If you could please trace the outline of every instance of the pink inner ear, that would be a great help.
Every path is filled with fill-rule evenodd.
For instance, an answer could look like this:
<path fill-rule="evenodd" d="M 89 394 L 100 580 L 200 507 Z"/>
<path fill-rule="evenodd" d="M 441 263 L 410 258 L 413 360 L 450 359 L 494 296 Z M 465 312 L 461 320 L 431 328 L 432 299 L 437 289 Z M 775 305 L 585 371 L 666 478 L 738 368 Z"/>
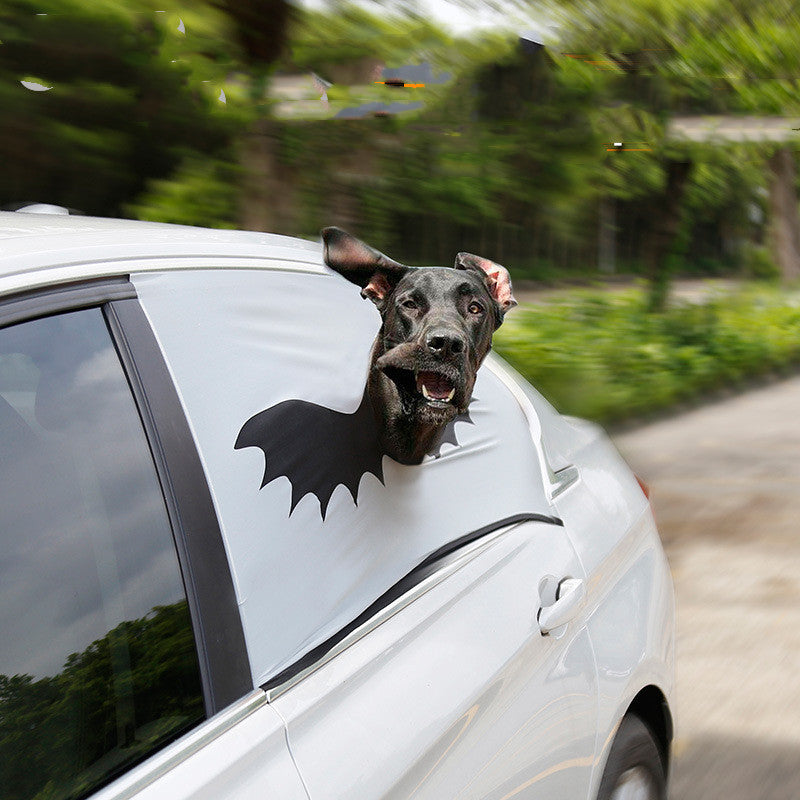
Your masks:
<path fill-rule="evenodd" d="M 503 266 L 484 258 L 475 257 L 475 263 L 486 275 L 488 279 L 488 287 L 490 292 L 494 298 L 500 304 L 504 311 L 518 304 L 513 296 L 509 272 Z"/>
<path fill-rule="evenodd" d="M 330 264 L 346 265 L 350 267 L 367 267 L 375 265 L 379 254 L 357 239 L 352 238 L 339 237 L 327 247 L 327 256 Z"/>
<path fill-rule="evenodd" d="M 376 272 L 372 277 L 369 282 L 362 290 L 361 295 L 372 300 L 383 300 L 390 291 L 392 287 L 384 274 L 380 272 Z"/>

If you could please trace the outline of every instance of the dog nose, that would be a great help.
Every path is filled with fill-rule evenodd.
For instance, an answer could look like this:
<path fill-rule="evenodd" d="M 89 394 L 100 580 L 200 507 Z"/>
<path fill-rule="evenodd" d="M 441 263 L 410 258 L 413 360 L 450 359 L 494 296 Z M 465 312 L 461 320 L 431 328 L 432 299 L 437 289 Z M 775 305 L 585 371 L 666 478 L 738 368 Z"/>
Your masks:
<path fill-rule="evenodd" d="M 452 331 L 431 331 L 426 338 L 426 343 L 428 350 L 439 356 L 457 355 L 463 352 L 465 345 L 465 339 L 459 334 Z"/>

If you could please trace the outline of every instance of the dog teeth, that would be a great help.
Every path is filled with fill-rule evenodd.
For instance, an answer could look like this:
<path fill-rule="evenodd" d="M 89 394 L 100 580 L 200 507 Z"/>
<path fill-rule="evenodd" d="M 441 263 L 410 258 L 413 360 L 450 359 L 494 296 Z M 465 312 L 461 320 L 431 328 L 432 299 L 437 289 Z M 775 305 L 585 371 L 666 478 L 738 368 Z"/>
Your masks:
<path fill-rule="evenodd" d="M 447 397 L 439 398 L 432 398 L 426 386 L 423 382 L 422 387 L 422 394 L 425 399 L 430 401 L 447 403 L 451 402 L 455 394 L 455 388 L 451 389 Z"/>

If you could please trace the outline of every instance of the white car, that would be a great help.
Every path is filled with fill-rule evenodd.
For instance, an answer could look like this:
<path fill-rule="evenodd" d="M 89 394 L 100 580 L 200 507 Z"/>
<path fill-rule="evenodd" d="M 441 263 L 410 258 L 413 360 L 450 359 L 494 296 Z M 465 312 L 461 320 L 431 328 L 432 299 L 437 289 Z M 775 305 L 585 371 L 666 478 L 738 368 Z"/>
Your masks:
<path fill-rule="evenodd" d="M 491 354 L 480 368 L 468 414 L 457 419 L 435 453 L 416 466 L 362 456 L 358 434 L 331 438 L 319 432 L 320 414 L 338 425 L 358 410 L 379 315 L 347 281 L 324 267 L 320 244 L 281 236 L 71 216 L 48 207 L 0 215 L 0 792 L 4 800 L 64 798 L 358 800 L 376 798 L 535 800 L 665 798 L 672 729 L 674 603 L 671 577 L 644 490 L 598 426 L 560 415 L 500 359 Z"/>

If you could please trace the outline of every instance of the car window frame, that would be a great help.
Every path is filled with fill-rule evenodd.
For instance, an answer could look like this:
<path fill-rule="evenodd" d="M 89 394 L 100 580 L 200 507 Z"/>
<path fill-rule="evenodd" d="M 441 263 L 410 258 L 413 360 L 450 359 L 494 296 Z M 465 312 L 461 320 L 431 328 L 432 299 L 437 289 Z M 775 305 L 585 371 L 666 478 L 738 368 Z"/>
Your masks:
<path fill-rule="evenodd" d="M 127 274 L 41 287 L 0 297 L 0 329 L 44 317 L 99 307 L 129 386 L 151 456 L 170 525 L 190 613 L 200 675 L 206 720 L 252 692 L 254 688 L 234 584 L 205 472 L 177 392 L 152 329 L 137 298 L 136 291 Z"/>

